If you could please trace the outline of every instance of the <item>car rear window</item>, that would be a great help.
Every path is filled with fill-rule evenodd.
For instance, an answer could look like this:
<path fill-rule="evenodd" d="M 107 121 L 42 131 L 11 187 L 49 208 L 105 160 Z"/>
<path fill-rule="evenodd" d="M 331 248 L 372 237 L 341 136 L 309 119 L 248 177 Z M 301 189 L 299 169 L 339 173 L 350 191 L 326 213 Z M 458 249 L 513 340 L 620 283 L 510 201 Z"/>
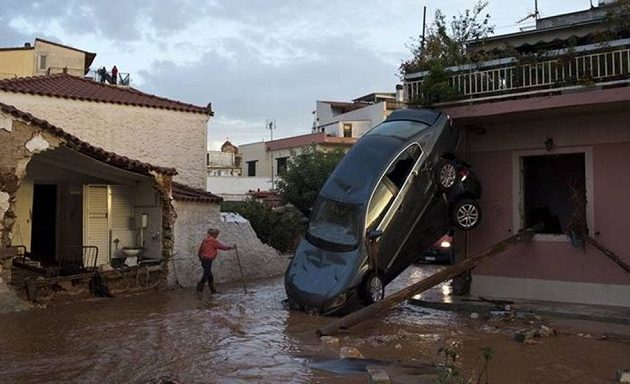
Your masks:
<path fill-rule="evenodd" d="M 372 135 L 391 136 L 406 140 L 416 135 L 429 127 L 429 125 L 423 123 L 412 121 L 386 121 L 369 131 L 366 135 Z"/>

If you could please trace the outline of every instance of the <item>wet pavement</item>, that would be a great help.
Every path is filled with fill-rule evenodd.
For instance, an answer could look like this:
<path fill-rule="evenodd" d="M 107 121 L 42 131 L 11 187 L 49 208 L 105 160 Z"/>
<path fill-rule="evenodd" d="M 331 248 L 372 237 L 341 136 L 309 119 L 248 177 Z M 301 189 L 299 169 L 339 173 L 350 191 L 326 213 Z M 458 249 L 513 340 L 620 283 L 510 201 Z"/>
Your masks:
<path fill-rule="evenodd" d="M 244 295 L 239 285 L 219 287 L 223 293 L 210 297 L 207 293 L 199 300 L 192 290 L 178 290 L 92 300 L 0 316 L 0 383 L 158 383 L 168 378 L 183 383 L 366 383 L 365 363 L 337 360 L 341 346 L 355 346 L 373 364 L 384 366 L 397 382 L 418 382 L 418 376 L 432 370 L 427 364 L 438 360 L 437 350 L 454 340 L 461 344 L 462 370 L 472 374 L 479 365 L 479 349 L 488 344 L 506 353 L 495 353 L 498 363 L 492 371 L 496 382 L 505 382 L 501 378 L 512 377 L 510 369 L 522 376 L 509 382 L 595 382 L 614 377 L 613 367 L 619 368 L 621 355 L 630 356 L 630 344 L 605 342 L 566 336 L 549 341 L 545 349 L 537 352 L 513 341 L 503 326 L 489 327 L 486 322 L 471 320 L 468 315 L 403 305 L 395 308 L 382 318 L 369 320 L 339 338 L 339 344 L 325 345 L 317 338 L 314 330 L 332 320 L 287 310 L 282 302 L 285 296 L 282 278 L 248 284 L 251 292 Z M 389 292 L 417 280 L 441 267 L 431 266 L 413 266 L 388 288 Z M 424 295 L 448 294 L 448 285 L 440 285 Z M 554 361 L 554 355 L 577 360 L 580 365 Z M 597 357 L 590 356 L 591 351 L 597 351 Z M 534 380 L 528 375 L 537 373 Z"/>

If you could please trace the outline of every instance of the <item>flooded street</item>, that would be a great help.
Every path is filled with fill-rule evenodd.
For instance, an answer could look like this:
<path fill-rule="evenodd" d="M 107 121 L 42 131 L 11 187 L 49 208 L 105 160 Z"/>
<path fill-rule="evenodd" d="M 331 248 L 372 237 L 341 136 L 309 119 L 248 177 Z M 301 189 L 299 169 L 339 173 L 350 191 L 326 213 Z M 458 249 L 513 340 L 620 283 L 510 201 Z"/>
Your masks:
<path fill-rule="evenodd" d="M 286 310 L 282 303 L 285 296 L 282 278 L 250 284 L 250 293 L 244 295 L 239 286 L 223 286 L 221 294 L 199 300 L 192 290 L 179 290 L 105 299 L 98 299 L 0 316 L 0 383 L 158 383 L 168 378 L 183 383 L 363 383 L 368 380 L 361 365 L 358 369 L 343 364 L 338 372 L 315 368 L 336 363 L 341 345 L 357 347 L 366 358 L 378 360 L 370 363 L 385 366 L 395 382 L 419 382 L 413 376 L 428 371 L 422 364 L 438 361 L 437 348 L 454 339 L 462 344 L 463 371 L 470 372 L 479 368 L 479 349 L 487 344 L 494 348 L 496 357 L 491 363 L 491 379 L 513 377 L 512 382 L 584 382 L 595 383 L 614 378 L 613 367 L 619 368 L 619 359 L 627 359 L 630 366 L 630 345 L 561 335 L 543 345 L 525 346 L 516 342 L 500 328 L 489 329 L 484 322 L 471 320 L 468 315 L 419 308 L 409 305 L 396 308 L 380 319 L 371 320 L 340 336 L 338 345 L 324 345 L 315 335 L 314 330 L 331 320 Z M 394 283 L 394 287 L 407 284 L 440 267 L 425 266 L 411 268 Z M 441 286 L 428 293 L 440 295 L 448 286 Z M 521 379 L 509 375 L 517 373 Z"/>

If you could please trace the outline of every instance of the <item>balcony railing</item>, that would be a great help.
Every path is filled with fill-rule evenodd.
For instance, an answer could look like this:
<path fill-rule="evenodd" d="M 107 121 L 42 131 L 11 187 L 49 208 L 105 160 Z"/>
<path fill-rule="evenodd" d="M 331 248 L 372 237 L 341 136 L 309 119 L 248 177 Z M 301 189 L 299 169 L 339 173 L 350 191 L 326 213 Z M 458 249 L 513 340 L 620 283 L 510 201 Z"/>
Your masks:
<path fill-rule="evenodd" d="M 91 79 L 95 81 L 103 83 L 114 84 L 122 86 L 130 86 L 131 80 L 130 73 L 120 72 L 117 73 L 117 77 L 115 82 L 114 82 L 112 74 L 110 71 L 105 72 L 104 76 L 96 70 L 90 70 L 85 76 L 85 78 Z"/>
<path fill-rule="evenodd" d="M 625 46 L 607 47 L 603 48 L 599 45 L 599 52 L 588 51 L 594 46 L 578 47 L 575 52 L 554 58 L 547 55 L 548 60 L 543 60 L 531 63 L 519 63 L 513 58 L 508 58 L 462 67 L 446 69 L 451 73 L 448 80 L 449 85 L 459 93 L 459 100 L 476 99 L 493 96 L 512 95 L 532 91 L 579 85 L 593 85 L 600 83 L 630 79 L 630 49 L 627 41 Z M 418 73 L 407 75 L 405 83 L 407 100 L 419 99 L 422 91 L 421 85 L 427 73 Z"/>

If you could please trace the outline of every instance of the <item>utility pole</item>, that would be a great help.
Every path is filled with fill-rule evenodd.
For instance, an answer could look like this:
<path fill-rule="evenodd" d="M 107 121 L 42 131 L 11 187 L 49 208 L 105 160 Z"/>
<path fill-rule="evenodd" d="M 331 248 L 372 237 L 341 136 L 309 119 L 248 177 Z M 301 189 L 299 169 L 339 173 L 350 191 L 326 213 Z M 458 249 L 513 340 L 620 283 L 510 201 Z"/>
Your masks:
<path fill-rule="evenodd" d="M 426 11 L 427 9 L 426 4 L 423 8 L 423 14 L 422 31 L 421 50 L 422 51 L 424 50 L 425 42 L 426 23 Z"/>
<path fill-rule="evenodd" d="M 273 141 L 273 130 L 276 129 L 276 123 L 275 119 L 267 119 L 265 124 L 266 128 L 270 131 L 270 141 Z M 274 170 L 274 162 L 273 153 L 272 151 L 270 155 L 271 159 L 271 190 L 275 189 Z"/>

